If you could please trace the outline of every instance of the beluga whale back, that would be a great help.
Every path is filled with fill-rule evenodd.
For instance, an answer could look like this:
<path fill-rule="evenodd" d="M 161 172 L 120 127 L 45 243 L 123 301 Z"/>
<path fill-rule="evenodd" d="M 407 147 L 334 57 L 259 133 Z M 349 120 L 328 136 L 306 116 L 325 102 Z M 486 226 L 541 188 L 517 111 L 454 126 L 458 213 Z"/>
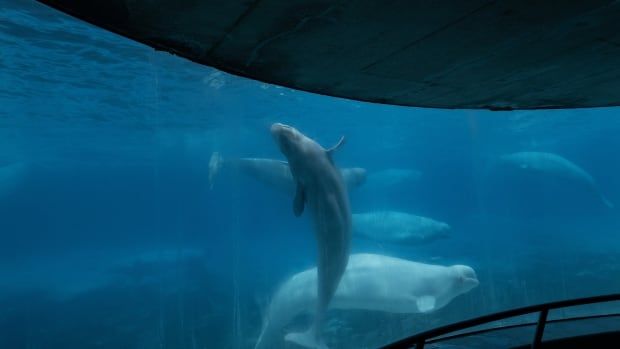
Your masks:
<path fill-rule="evenodd" d="M 318 248 L 317 275 L 318 273 L 316 311 L 313 325 L 304 333 L 288 333 L 284 339 L 309 348 L 326 348 L 321 335 L 328 306 L 337 289 L 348 262 L 351 236 L 351 212 L 347 190 L 341 173 L 333 162 L 332 153 L 344 143 L 344 137 L 341 138 L 337 145 L 327 150 L 320 145 L 291 126 L 275 123 L 270 128 L 271 133 L 280 150 L 287 159 L 296 186 L 293 210 L 295 216 L 300 216 L 306 206 L 310 209 Z"/>

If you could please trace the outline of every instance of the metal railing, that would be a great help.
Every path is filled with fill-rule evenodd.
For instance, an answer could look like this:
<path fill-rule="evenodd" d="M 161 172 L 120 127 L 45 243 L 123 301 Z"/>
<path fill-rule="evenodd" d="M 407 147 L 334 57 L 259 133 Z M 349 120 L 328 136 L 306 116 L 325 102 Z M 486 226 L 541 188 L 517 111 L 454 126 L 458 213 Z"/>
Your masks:
<path fill-rule="evenodd" d="M 599 296 L 575 299 L 546 303 L 518 308 L 507 310 L 455 323 L 425 331 L 402 339 L 382 347 L 382 349 L 402 349 L 415 347 L 417 349 L 423 349 L 426 343 L 445 340 L 505 329 L 530 326 L 536 325 L 536 330 L 531 343 L 531 348 L 535 349 L 539 348 L 541 343 L 546 324 L 559 322 L 600 318 L 620 316 L 620 314 L 611 314 L 587 316 L 560 319 L 548 321 L 547 317 L 550 310 L 575 306 L 616 301 L 620 301 L 620 294 L 608 294 Z M 514 317 L 521 316 L 534 313 L 538 313 L 538 321 L 536 322 L 498 327 L 455 334 L 456 335 L 446 336 L 450 333 L 485 324 Z"/>

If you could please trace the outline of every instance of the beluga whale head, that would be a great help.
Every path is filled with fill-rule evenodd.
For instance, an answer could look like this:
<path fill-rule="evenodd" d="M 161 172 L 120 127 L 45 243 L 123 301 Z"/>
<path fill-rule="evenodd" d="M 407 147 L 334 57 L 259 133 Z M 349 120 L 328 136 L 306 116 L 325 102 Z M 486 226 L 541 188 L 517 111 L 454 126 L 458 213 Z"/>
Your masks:
<path fill-rule="evenodd" d="M 344 135 L 340 138 L 337 144 L 332 147 L 327 149 L 323 148 L 320 144 L 303 134 L 294 127 L 280 123 L 275 123 L 270 126 L 270 131 L 274 140 L 280 149 L 280 150 L 290 162 L 298 157 L 312 155 L 317 155 L 321 153 L 326 154 L 330 159 L 334 152 L 342 146 L 345 142 Z M 363 182 L 366 176 L 366 169 L 352 169 L 355 176 L 359 177 L 359 180 Z"/>
<path fill-rule="evenodd" d="M 280 150 L 287 158 L 299 156 L 303 152 L 305 143 L 312 142 L 312 140 L 308 138 L 296 129 L 294 127 L 280 123 L 275 123 L 270 126 L 270 131 L 274 139 Z"/>
<path fill-rule="evenodd" d="M 479 285 L 479 281 L 475 272 L 473 268 L 465 265 L 454 265 L 451 267 L 456 274 L 455 283 L 453 286 L 456 293 L 459 294 L 467 293 L 468 292 Z"/>

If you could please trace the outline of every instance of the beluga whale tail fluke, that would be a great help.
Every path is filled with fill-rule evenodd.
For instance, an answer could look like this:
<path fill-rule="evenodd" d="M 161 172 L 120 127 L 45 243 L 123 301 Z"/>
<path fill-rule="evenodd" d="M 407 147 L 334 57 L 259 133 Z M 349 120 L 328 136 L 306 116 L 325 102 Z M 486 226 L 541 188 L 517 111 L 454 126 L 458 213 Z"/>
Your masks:
<path fill-rule="evenodd" d="M 270 129 L 274 140 L 288 161 L 295 186 L 295 196 L 293 202 L 293 212 L 295 216 L 301 215 L 307 205 L 311 213 L 318 250 L 317 275 L 318 273 L 316 310 L 313 324 L 307 331 L 300 333 L 291 333 L 286 336 L 287 340 L 308 348 L 326 348 L 321 336 L 327 309 L 337 289 L 348 262 L 351 236 L 351 213 L 347 189 L 341 171 L 334 165 L 333 153 L 344 144 L 344 137 L 333 147 L 326 150 L 322 146 L 293 127 L 275 122 Z"/>

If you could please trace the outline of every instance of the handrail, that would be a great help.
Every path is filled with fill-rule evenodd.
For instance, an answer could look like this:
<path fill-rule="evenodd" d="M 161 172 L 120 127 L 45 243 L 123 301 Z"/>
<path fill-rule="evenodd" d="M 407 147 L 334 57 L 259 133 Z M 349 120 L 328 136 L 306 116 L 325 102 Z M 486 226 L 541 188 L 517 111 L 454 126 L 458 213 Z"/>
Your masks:
<path fill-rule="evenodd" d="M 501 330 L 507 330 L 525 327 L 536 326 L 538 322 L 525 322 L 523 323 L 513 324 L 494 327 L 480 329 L 467 332 L 462 332 L 452 335 L 437 337 L 431 339 L 427 339 L 426 343 L 432 343 L 451 340 L 465 337 L 478 335 Z M 611 313 L 607 314 L 602 314 L 586 316 L 575 316 L 575 317 L 547 320 L 545 324 L 554 324 L 566 322 L 607 318 L 620 318 L 620 313 Z"/>
<path fill-rule="evenodd" d="M 613 294 L 559 301 L 546 303 L 507 310 L 443 326 L 419 333 L 402 339 L 382 347 L 382 349 L 399 349 L 410 348 L 414 346 L 418 349 L 423 349 L 426 342 L 430 339 L 444 335 L 453 332 L 508 318 L 534 313 L 539 313 L 539 319 L 537 323 L 537 330 L 532 342 L 532 348 L 537 348 L 540 344 L 545 325 L 547 322 L 547 315 L 550 310 L 574 306 L 615 301 L 620 301 L 620 293 Z"/>

